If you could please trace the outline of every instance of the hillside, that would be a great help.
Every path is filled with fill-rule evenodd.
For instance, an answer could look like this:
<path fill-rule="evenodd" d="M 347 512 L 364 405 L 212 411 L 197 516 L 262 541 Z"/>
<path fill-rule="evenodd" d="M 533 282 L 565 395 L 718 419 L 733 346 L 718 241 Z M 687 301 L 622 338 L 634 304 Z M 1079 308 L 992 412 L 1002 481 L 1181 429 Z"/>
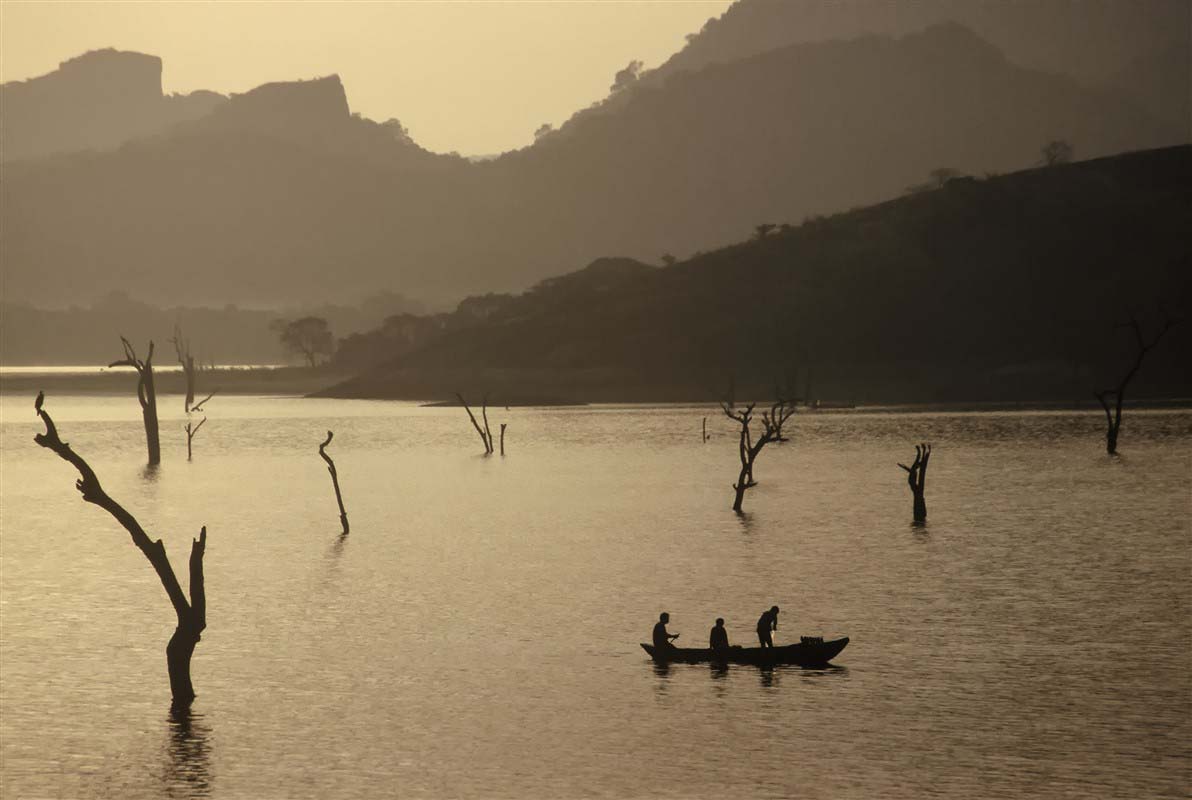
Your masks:
<path fill-rule="evenodd" d="M 789 228 L 660 269 L 613 260 L 548 282 L 504 303 L 483 321 L 431 338 L 427 344 L 328 391 L 330 396 L 440 398 L 459 390 L 491 393 L 495 401 L 531 396 L 585 400 L 713 400 L 734 381 L 739 392 L 770 392 L 778 382 L 801 392 L 812 372 L 815 397 L 864 401 L 1088 400 L 1094 387 L 1109 382 L 1129 354 L 1129 334 L 1115 326 L 1133 313 L 1153 325 L 1160 302 L 1171 315 L 1187 318 L 1192 307 L 1192 260 L 1187 233 L 1192 227 L 1192 147 L 1184 146 L 993 177 L 953 180 L 941 188 Z M 1192 350 L 1192 325 L 1184 324 L 1153 354 L 1137 384 L 1138 395 L 1192 396 L 1192 376 L 1185 368 Z"/>
<path fill-rule="evenodd" d="M 662 85 L 628 92 L 605 113 L 582 115 L 534 146 L 482 164 L 428 153 L 409 140 L 399 124 L 377 123 L 350 114 L 338 78 L 266 86 L 224 102 L 207 116 L 107 151 L 10 162 L 0 192 L 6 299 L 48 306 L 85 302 L 116 289 L 157 304 L 278 304 L 357 301 L 361 292 L 392 290 L 437 306 L 470 293 L 516 290 L 610 252 L 652 262 L 668 251 L 679 256 L 739 239 L 758 223 L 790 221 L 894 197 L 938 166 L 979 174 L 1021 168 L 1036 162 L 1044 141 L 1067 138 L 1082 158 L 1162 145 L 1180 134 L 1154 118 L 1123 93 L 1086 89 L 1070 79 L 1020 68 L 964 27 L 945 25 L 899 39 L 873 35 L 848 41 L 796 45 L 674 76 Z"/>

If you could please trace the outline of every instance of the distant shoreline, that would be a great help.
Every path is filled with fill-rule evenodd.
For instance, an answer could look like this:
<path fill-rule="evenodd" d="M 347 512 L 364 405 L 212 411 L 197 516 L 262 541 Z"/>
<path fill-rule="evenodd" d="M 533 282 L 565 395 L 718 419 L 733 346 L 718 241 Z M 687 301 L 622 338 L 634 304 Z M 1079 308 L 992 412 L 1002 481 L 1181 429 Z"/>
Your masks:
<path fill-rule="evenodd" d="M 231 367 L 199 372 L 197 393 L 200 398 L 215 389 L 220 394 L 308 397 L 328 397 L 326 390 L 351 376 L 347 373 L 328 367 Z M 799 404 L 799 414 L 898 413 L 980 413 L 1046 411 L 1102 411 L 1095 401 L 1047 400 L 964 400 L 924 402 L 874 399 L 854 404 L 824 401 L 818 409 Z M 11 398 L 23 395 L 34 397 L 38 392 L 89 395 L 123 395 L 135 391 L 135 378 L 130 371 L 104 370 L 92 373 L 64 372 L 21 372 L 0 374 L 0 395 Z M 631 390 L 618 399 L 613 391 L 591 399 L 538 396 L 530 392 L 517 397 L 492 396 L 490 407 L 582 407 L 596 405 L 684 408 L 706 408 L 710 414 L 719 413 L 715 397 L 649 398 Z M 455 397 L 434 397 L 436 393 L 418 392 L 406 397 L 342 397 L 336 399 L 385 400 L 416 403 L 425 408 L 461 407 Z M 1126 406 L 1133 409 L 1170 410 L 1192 409 L 1192 397 L 1163 398 L 1143 397 L 1126 401 Z M 185 388 L 182 373 L 176 369 L 154 371 L 157 394 L 184 394 Z M 470 406 L 481 407 L 482 395 L 464 394 Z M 759 405 L 769 402 L 769 398 L 758 398 Z"/>
<path fill-rule="evenodd" d="M 232 367 L 201 370 L 197 375 L 196 392 L 200 398 L 215 389 L 222 394 L 276 394 L 305 396 L 350 377 L 349 373 L 326 367 Z M 113 369 L 84 373 L 72 371 L 57 371 L 48 366 L 44 372 L 35 372 L 31 366 L 20 371 L 0 373 L 0 395 L 34 394 L 38 392 L 105 395 L 121 394 L 136 390 L 136 375 L 129 370 Z M 185 394 L 184 375 L 175 365 L 162 365 L 168 368 L 154 370 L 155 387 L 158 394 Z"/>

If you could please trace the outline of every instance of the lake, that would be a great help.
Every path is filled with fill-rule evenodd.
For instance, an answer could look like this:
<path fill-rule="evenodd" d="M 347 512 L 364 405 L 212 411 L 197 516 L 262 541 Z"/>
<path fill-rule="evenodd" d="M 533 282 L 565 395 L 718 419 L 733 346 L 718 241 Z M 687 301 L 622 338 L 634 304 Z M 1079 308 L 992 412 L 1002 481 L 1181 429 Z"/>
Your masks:
<path fill-rule="evenodd" d="M 107 513 L 79 499 L 73 468 L 31 440 L 41 429 L 29 397 L 4 395 L 0 431 L 0 795 L 6 798 L 656 798 L 1185 797 L 1192 758 L 1192 411 L 1127 412 L 1118 458 L 1106 457 L 1101 412 L 923 412 L 892 410 L 804 413 L 787 423 L 791 441 L 762 451 L 743 517 L 730 512 L 737 457 L 733 425 L 713 408 L 624 406 L 489 409 L 493 428 L 508 422 L 507 456 L 485 457 L 463 410 L 387 402 L 216 396 L 188 464 L 180 396 L 161 396 L 163 465 L 149 472 L 135 397 L 50 396 L 46 403 L 63 436 L 96 470 L 106 490 L 163 541 L 182 582 L 191 538 L 206 524 L 208 625 L 192 662 L 197 699 L 188 718 L 171 717 L 164 654 L 174 614 L 151 566 Z M 715 617 L 725 616 L 731 641 L 752 645 L 757 616 L 780 604 L 779 644 L 809 635 L 852 637 L 833 669 L 654 666 L 639 646 L 664 609 L 681 646 L 703 646 Z M 904 472 L 918 440 L 935 446 L 927 481 L 928 524 L 914 528 Z M 329 476 L 316 451 L 328 429 L 353 532 L 342 539 Z M 700 442 L 704 416 L 714 438 Z"/>

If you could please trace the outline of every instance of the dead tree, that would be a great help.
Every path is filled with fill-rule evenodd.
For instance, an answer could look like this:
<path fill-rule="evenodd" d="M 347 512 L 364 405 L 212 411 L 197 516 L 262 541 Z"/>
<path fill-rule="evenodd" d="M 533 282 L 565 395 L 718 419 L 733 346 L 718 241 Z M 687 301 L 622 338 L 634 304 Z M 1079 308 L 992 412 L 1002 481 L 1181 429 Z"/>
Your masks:
<path fill-rule="evenodd" d="M 735 493 L 733 510 L 741 513 L 744 495 L 747 489 L 757 485 L 753 478 L 753 468 L 757 457 L 766 444 L 776 440 L 778 431 L 768 411 L 762 414 L 763 432 L 755 442 L 752 438 L 750 427 L 753 417 L 754 404 L 750 404 L 742 411 L 737 411 L 731 402 L 723 402 L 721 406 L 724 414 L 740 425 L 739 442 L 739 455 L 741 466 L 738 480 L 733 486 Z"/>
<path fill-rule="evenodd" d="M 35 443 L 51 450 L 75 467 L 81 476 L 75 485 L 85 501 L 99 506 L 113 516 L 131 536 L 133 542 L 144 554 L 157 573 L 177 615 L 177 626 L 166 647 L 168 673 L 174 706 L 188 706 L 195 697 L 190 672 L 192 655 L 206 625 L 203 565 L 207 529 L 202 526 L 199 539 L 193 540 L 189 564 L 190 576 L 190 597 L 189 602 L 178 581 L 168 559 L 162 540 L 151 541 L 136 519 L 103 490 L 97 477 L 85 460 L 73 451 L 69 444 L 62 441 L 50 416 L 42 407 L 44 397 L 39 394 L 34 408 L 46 426 L 46 432 L 35 436 Z"/>
<path fill-rule="evenodd" d="M 1101 404 L 1105 412 L 1107 420 L 1106 447 L 1108 455 L 1116 455 L 1117 442 L 1121 424 L 1125 389 L 1140 369 L 1146 354 L 1156 346 L 1176 322 L 1165 316 L 1163 324 L 1157 333 L 1149 342 L 1145 339 L 1140 324 L 1133 316 L 1124 327 L 1128 327 L 1133 331 L 1136 348 L 1135 361 L 1114 388 L 1096 392 L 1095 396 Z"/>
<path fill-rule="evenodd" d="M 188 419 L 185 426 L 185 430 L 187 437 L 187 447 L 188 461 L 192 460 L 192 445 L 193 439 L 207 419 L 205 416 L 196 426 L 190 418 L 192 413 L 196 413 L 202 411 L 202 406 L 210 400 L 216 392 L 212 391 L 207 397 L 191 406 L 187 410 L 187 415 Z"/>
<path fill-rule="evenodd" d="M 125 337 L 120 336 L 125 353 L 124 359 L 111 363 L 108 367 L 125 366 L 133 367 L 138 373 L 137 395 L 141 406 L 146 434 L 149 466 L 160 464 L 159 430 L 152 360 L 154 352 L 154 342 L 150 341 L 147 356 L 144 360 L 140 360 L 131 344 Z"/>
<path fill-rule="evenodd" d="M 187 437 L 187 447 L 188 461 L 192 460 L 192 442 L 194 437 L 207 420 L 206 416 L 196 425 L 192 426 L 192 422 L 188 421 L 186 424 L 185 429 Z"/>
<path fill-rule="evenodd" d="M 184 401 L 184 411 L 189 413 L 194 404 L 196 373 L 194 358 L 191 353 L 189 340 L 183 340 L 180 327 L 176 325 L 174 329 L 174 335 L 171 340 L 175 348 L 177 359 L 183 370 L 186 390 Z"/>
<path fill-rule="evenodd" d="M 924 443 L 916 446 L 916 458 L 910 467 L 901 463 L 897 465 L 908 472 L 908 483 L 913 495 L 913 518 L 916 523 L 925 523 L 927 516 L 924 491 L 925 487 L 925 478 L 932 447 L 928 444 Z"/>
<path fill-rule="evenodd" d="M 486 456 L 493 452 L 491 432 L 488 429 L 486 410 L 487 396 L 485 396 L 484 401 L 485 406 L 482 412 L 485 422 L 485 428 L 481 428 L 473 413 L 461 394 L 457 392 L 456 395 L 460 403 L 465 409 L 475 429 L 482 440 Z"/>
<path fill-rule="evenodd" d="M 506 423 L 500 423 L 500 455 L 503 456 L 505 455 L 504 441 L 505 439 L 505 433 L 507 425 Z"/>
<path fill-rule="evenodd" d="M 482 418 L 484 422 L 484 433 L 486 444 L 488 454 L 494 453 L 493 438 L 487 416 L 487 394 L 482 399 Z"/>
<path fill-rule="evenodd" d="M 327 463 L 329 472 L 332 480 L 340 515 L 340 519 L 342 527 L 342 534 L 346 536 L 349 532 L 349 524 L 340 489 L 337 476 L 337 471 L 334 463 L 324 450 L 331 443 L 333 436 L 333 432 L 328 430 L 326 439 L 319 447 L 319 453 L 323 460 Z"/>

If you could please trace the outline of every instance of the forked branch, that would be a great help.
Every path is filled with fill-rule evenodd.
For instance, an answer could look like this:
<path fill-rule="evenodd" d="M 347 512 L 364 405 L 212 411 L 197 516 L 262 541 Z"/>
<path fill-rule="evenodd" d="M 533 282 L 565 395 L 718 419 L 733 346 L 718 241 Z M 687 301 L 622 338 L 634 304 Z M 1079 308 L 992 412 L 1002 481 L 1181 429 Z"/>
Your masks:
<path fill-rule="evenodd" d="M 206 528 L 202 527 L 199 539 L 193 541 L 190 562 L 190 600 L 184 593 L 170 564 L 162 540 L 151 540 L 135 518 L 104 491 L 97 476 L 88 463 L 61 439 L 51 417 L 44 407 L 44 395 L 39 394 L 34 408 L 45 425 L 45 432 L 35 435 L 34 440 L 38 445 L 50 450 L 75 467 L 79 474 L 76 486 L 84 501 L 102 507 L 128 532 L 134 544 L 140 549 L 156 572 L 176 613 L 177 627 L 167 647 L 167 660 L 174 703 L 185 704 L 193 700 L 194 694 L 189 672 L 190 656 L 205 627 L 205 590 L 202 567 L 206 538 Z"/>

